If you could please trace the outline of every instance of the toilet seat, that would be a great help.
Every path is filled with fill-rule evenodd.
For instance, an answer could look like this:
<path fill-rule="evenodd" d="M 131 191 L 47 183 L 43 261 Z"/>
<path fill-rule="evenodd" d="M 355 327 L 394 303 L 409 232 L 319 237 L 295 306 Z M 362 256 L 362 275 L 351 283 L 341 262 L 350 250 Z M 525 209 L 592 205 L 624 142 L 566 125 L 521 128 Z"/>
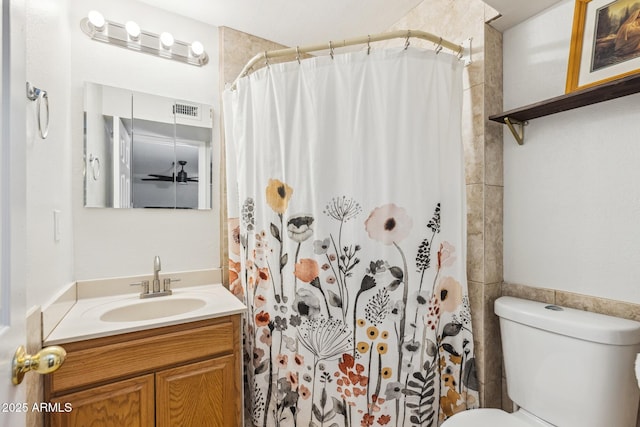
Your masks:
<path fill-rule="evenodd" d="M 511 414 L 498 409 L 477 409 L 465 411 L 457 414 L 446 420 L 441 427 L 539 427 L 541 424 L 533 422 L 529 422 L 529 420 L 525 419 L 518 414 Z"/>

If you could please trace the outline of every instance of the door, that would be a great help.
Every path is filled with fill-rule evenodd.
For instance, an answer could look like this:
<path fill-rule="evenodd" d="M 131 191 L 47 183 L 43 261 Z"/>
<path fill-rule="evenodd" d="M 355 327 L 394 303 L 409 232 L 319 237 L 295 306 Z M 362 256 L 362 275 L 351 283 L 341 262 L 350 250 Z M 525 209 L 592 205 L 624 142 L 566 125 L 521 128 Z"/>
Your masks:
<path fill-rule="evenodd" d="M 113 202 L 113 208 L 132 208 L 131 197 L 131 136 L 120 117 L 114 116 L 112 130 L 112 144 L 113 150 L 112 154 L 113 170 Z"/>
<path fill-rule="evenodd" d="M 25 323 L 26 311 L 25 307 L 26 229 L 26 187 L 25 183 L 26 157 L 26 87 L 24 48 L 25 44 L 24 29 L 24 1 L 14 0 L 2 0 L 2 18 L 0 22 L 2 37 L 1 53 L 0 118 L 0 263 L 0 426 L 25 426 L 25 386 L 13 386 L 11 379 L 11 362 L 17 347 L 26 342 Z"/>

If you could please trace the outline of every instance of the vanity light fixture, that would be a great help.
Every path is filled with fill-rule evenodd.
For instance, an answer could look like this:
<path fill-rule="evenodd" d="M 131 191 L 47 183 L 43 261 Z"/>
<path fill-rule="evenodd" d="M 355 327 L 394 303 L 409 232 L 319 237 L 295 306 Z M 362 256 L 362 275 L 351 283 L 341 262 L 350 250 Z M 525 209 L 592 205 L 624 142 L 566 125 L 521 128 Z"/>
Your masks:
<path fill-rule="evenodd" d="M 127 21 L 125 25 L 125 28 L 129 38 L 132 41 L 138 41 L 140 38 L 141 30 L 138 24 L 133 21 Z"/>
<path fill-rule="evenodd" d="M 91 10 L 88 14 L 87 18 L 89 23 L 93 30 L 100 32 L 104 31 L 106 22 L 102 14 L 95 10 Z"/>
<path fill-rule="evenodd" d="M 94 40 L 153 55 L 197 66 L 207 65 L 209 59 L 201 42 L 195 41 L 190 44 L 176 39 L 168 32 L 163 32 L 159 35 L 148 31 L 142 30 L 138 24 L 132 21 L 121 24 L 104 18 L 100 12 L 93 10 L 87 16 L 81 20 L 80 25 L 83 32 L 89 37 Z"/>
<path fill-rule="evenodd" d="M 160 43 L 163 48 L 167 50 L 171 49 L 171 48 L 174 44 L 174 39 L 171 33 L 167 32 L 163 32 L 160 36 Z"/>
<path fill-rule="evenodd" d="M 194 41 L 191 45 L 191 51 L 192 55 L 196 58 L 199 58 L 204 52 L 204 47 L 202 43 L 198 41 Z"/>

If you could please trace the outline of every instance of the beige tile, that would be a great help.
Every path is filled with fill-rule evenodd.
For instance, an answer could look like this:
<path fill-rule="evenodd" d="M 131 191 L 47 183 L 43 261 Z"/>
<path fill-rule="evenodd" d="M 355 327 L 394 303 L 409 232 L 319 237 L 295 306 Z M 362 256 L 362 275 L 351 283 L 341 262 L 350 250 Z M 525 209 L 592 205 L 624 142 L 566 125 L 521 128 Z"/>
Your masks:
<path fill-rule="evenodd" d="M 501 33 L 489 25 L 484 25 L 484 39 L 485 43 L 484 50 L 485 65 L 484 76 L 484 82 L 488 89 L 495 90 L 501 93 L 503 77 L 502 56 L 502 33 Z"/>
<path fill-rule="evenodd" d="M 484 365 L 484 378 L 485 382 L 496 381 L 502 377 L 502 351 L 499 327 L 499 319 L 495 314 L 493 309 L 495 301 L 501 294 L 501 287 L 500 283 L 484 284 L 483 325 L 484 357 L 483 363 Z"/>
<path fill-rule="evenodd" d="M 467 184 L 477 184 L 483 182 L 484 170 L 484 124 L 478 127 L 478 120 L 474 117 L 481 113 L 478 108 L 478 100 L 477 100 L 479 88 L 463 90 L 462 117 L 461 131 L 464 150 L 465 166 L 465 179 Z"/>
<path fill-rule="evenodd" d="M 480 399 L 479 405 L 482 409 L 484 407 L 485 397 L 485 387 L 484 383 L 479 383 L 479 391 L 478 389 L 479 397 L 479 401 Z"/>
<path fill-rule="evenodd" d="M 514 404 L 509 397 L 508 394 L 506 379 L 504 377 L 502 380 L 502 410 L 503 410 L 510 413 L 514 412 Z"/>
<path fill-rule="evenodd" d="M 482 235 L 469 235 L 467 238 L 467 275 L 470 280 L 482 282 L 484 277 L 484 256 L 483 252 L 484 248 L 484 243 Z"/>
<path fill-rule="evenodd" d="M 469 134 L 463 137 L 465 165 L 465 184 L 481 184 L 484 182 L 485 168 L 485 161 L 484 157 L 485 153 L 484 146 L 484 136 Z"/>
<path fill-rule="evenodd" d="M 541 288 L 517 284 L 503 283 L 501 288 L 502 288 L 502 296 L 511 296 L 524 299 L 542 302 L 550 304 L 554 304 L 556 291 L 551 289 Z"/>
<path fill-rule="evenodd" d="M 221 73 L 220 75 L 224 83 L 229 83 L 233 82 L 248 61 L 256 55 L 265 51 L 285 48 L 286 46 L 240 31 L 227 27 L 219 27 Z M 262 68 L 265 65 L 259 62 L 254 69 Z"/>
<path fill-rule="evenodd" d="M 578 294 L 561 291 L 556 291 L 556 296 L 555 303 L 562 306 L 579 309 L 592 312 L 599 313 L 622 318 L 640 321 L 640 305 L 631 303 Z"/>
<path fill-rule="evenodd" d="M 485 25 L 485 69 L 484 73 L 485 91 L 484 103 L 485 127 L 485 183 L 491 185 L 503 185 L 503 125 L 488 120 L 489 116 L 502 112 L 503 108 L 503 82 L 502 45 L 502 34 L 490 26 Z"/>
<path fill-rule="evenodd" d="M 499 186 L 484 186 L 485 195 L 484 206 L 484 262 L 485 266 L 484 270 L 484 283 L 493 283 L 502 282 L 503 278 L 503 187 Z"/>
<path fill-rule="evenodd" d="M 504 125 L 487 120 L 489 116 L 502 112 L 503 108 L 503 92 L 502 83 L 503 79 L 502 64 L 502 34 L 490 26 L 485 26 L 485 67 L 484 80 L 485 84 L 484 105 L 485 127 L 485 184 L 503 186 L 503 131 Z"/>
<path fill-rule="evenodd" d="M 485 5 L 481 0 L 424 0 L 406 15 L 391 26 L 388 31 L 411 29 L 420 30 L 436 34 L 456 43 L 460 43 L 469 38 L 473 38 L 473 63 L 464 69 L 464 89 L 483 83 L 484 57 L 482 50 L 484 46 L 484 27 Z M 414 46 L 433 47 L 432 43 L 419 40 L 411 41 Z"/>
<path fill-rule="evenodd" d="M 483 84 L 477 84 L 469 88 L 470 100 L 471 125 L 473 134 L 476 135 L 484 135 L 485 129 L 485 103 L 484 99 L 485 95 L 485 88 Z"/>
<path fill-rule="evenodd" d="M 487 381 L 484 385 L 484 397 L 483 408 L 495 408 L 502 409 L 502 380 L 500 379 Z"/>
<path fill-rule="evenodd" d="M 476 368 L 477 378 L 479 383 L 484 383 L 486 377 L 485 370 L 485 348 L 483 338 L 480 332 L 476 332 L 474 336 L 474 352 L 476 363 Z"/>
<path fill-rule="evenodd" d="M 495 122 L 487 120 L 485 125 L 484 148 L 484 155 L 485 163 L 483 168 L 484 172 L 484 181 L 486 185 L 504 186 L 503 138 L 504 126 Z"/>
<path fill-rule="evenodd" d="M 478 184 L 466 185 L 467 195 L 467 269 L 468 279 L 480 283 L 484 283 L 484 205 L 483 201 L 484 197 L 484 189 L 483 185 Z"/>

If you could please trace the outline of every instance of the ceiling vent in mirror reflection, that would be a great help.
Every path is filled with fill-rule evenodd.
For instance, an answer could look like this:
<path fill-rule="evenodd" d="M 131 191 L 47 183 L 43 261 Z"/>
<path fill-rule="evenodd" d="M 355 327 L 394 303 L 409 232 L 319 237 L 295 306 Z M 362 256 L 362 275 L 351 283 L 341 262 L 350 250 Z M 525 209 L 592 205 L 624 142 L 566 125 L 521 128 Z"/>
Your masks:
<path fill-rule="evenodd" d="M 200 113 L 200 105 L 193 105 L 182 103 L 176 102 L 173 108 L 173 113 L 177 116 L 188 118 L 199 119 L 201 118 Z"/>
<path fill-rule="evenodd" d="M 85 85 L 84 125 L 85 135 L 84 157 L 85 161 L 84 187 L 85 191 L 85 207 L 102 208 L 212 209 L 213 157 L 212 106 L 88 82 Z M 94 172 L 99 158 L 100 173 Z"/>

